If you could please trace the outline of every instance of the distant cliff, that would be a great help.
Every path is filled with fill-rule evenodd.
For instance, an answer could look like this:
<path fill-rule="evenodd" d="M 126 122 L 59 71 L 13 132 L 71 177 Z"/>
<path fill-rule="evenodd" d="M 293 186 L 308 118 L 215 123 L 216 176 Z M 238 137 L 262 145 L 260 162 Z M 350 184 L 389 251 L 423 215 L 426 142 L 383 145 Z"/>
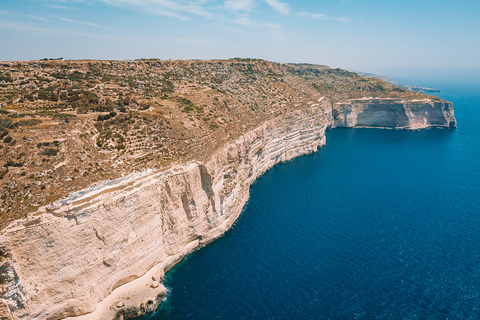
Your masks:
<path fill-rule="evenodd" d="M 193 161 L 175 166 L 167 170 L 153 170 L 132 174 L 119 179 L 105 182 L 71 195 L 11 223 L 2 231 L 0 241 L 0 267 L 2 287 L 3 316 L 8 319 L 61 319 L 69 317 L 73 319 L 119 319 L 154 310 L 157 303 L 164 298 L 166 291 L 161 283 L 165 272 L 190 253 L 224 234 L 237 219 L 248 199 L 250 185 L 262 174 L 274 165 L 315 151 L 325 143 L 325 129 L 337 127 L 373 127 L 407 129 L 415 130 L 433 127 L 452 128 L 456 126 L 451 103 L 431 100 L 355 99 L 333 103 L 327 98 L 321 98 L 306 109 L 290 111 L 266 121 L 232 141 L 226 143 L 215 151 L 206 162 Z"/>
<path fill-rule="evenodd" d="M 341 102 L 335 103 L 333 109 L 334 127 L 368 127 L 387 128 L 408 129 L 413 130 L 434 127 L 440 127 L 455 128 L 456 126 L 452 104 L 444 101 L 433 101 L 429 99 L 413 100 L 362 98 L 364 99 L 353 99 Z"/>

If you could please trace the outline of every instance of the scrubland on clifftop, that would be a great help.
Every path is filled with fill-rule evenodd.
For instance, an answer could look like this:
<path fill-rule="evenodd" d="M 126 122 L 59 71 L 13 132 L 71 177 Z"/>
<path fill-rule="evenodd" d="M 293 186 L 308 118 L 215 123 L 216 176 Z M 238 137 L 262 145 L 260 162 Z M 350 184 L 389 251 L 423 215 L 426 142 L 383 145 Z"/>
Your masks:
<path fill-rule="evenodd" d="M 0 227 L 45 205 L 97 182 L 112 179 L 149 168 L 162 169 L 193 160 L 205 161 L 215 150 L 268 120 L 291 111 L 306 109 L 323 97 L 339 103 L 350 99 L 373 98 L 389 98 L 413 100 L 429 99 L 434 101 L 438 98 L 405 90 L 375 78 L 363 78 L 356 73 L 320 65 L 276 63 L 262 60 L 233 58 L 229 60 L 200 61 L 196 60 L 164 61 L 156 59 L 142 59 L 133 61 L 51 60 L 0 63 Z"/>

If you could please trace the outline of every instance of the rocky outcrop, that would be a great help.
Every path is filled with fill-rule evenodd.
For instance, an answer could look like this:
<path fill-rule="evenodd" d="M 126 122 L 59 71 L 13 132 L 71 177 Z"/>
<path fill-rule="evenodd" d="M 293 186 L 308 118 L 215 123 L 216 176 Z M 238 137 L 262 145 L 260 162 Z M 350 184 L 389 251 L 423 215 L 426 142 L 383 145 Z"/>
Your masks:
<path fill-rule="evenodd" d="M 249 196 L 249 188 L 256 178 L 277 163 L 287 161 L 298 156 L 314 152 L 325 143 L 325 131 L 327 127 L 350 126 L 372 126 L 406 128 L 423 128 L 430 125 L 452 127 L 453 111 L 449 103 L 405 102 L 403 111 L 399 102 L 353 100 L 346 103 L 332 105 L 328 99 L 321 99 L 318 104 L 266 121 L 262 125 L 216 151 L 206 163 L 195 162 L 179 165 L 163 171 L 147 171 L 104 183 L 74 194 L 9 225 L 2 233 L 0 241 L 0 278 L 3 287 L 1 311 L 5 317 L 16 319 L 61 319 L 75 316 L 75 319 L 118 319 L 153 310 L 167 292 L 161 283 L 165 272 L 191 252 L 224 234 L 238 217 Z"/>
<path fill-rule="evenodd" d="M 355 99 L 333 104 L 334 127 L 366 127 L 387 128 L 408 129 L 412 130 L 433 127 L 447 127 L 452 128 L 456 127 L 456 122 L 454 115 L 452 103 L 444 101 L 434 101 L 429 99 L 404 101 L 395 99 L 380 99 L 369 98 L 365 99 Z"/>

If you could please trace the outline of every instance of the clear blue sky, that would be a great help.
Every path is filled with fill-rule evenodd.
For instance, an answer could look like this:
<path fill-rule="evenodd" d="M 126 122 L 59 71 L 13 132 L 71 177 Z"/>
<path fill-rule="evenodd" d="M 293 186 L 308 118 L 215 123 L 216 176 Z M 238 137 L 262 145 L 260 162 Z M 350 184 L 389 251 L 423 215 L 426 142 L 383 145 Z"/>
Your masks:
<path fill-rule="evenodd" d="M 132 59 L 153 57 L 163 59 L 204 59 L 242 57 L 250 57 L 282 62 L 307 62 L 364 71 L 380 68 L 403 67 L 480 67 L 480 0 L 405 0 L 399 1 L 353 0 L 117 0 L 0 0 L 0 60 L 26 60 L 61 57 L 68 59 Z"/>

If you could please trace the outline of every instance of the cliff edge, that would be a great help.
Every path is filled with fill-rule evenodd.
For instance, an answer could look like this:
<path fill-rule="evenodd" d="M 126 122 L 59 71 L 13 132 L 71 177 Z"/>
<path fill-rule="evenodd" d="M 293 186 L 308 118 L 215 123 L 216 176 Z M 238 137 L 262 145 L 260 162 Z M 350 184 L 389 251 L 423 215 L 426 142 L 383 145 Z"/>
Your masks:
<path fill-rule="evenodd" d="M 0 280 L 2 288 L 0 314 L 8 319 L 119 319 L 153 311 L 166 294 L 166 289 L 161 283 L 166 272 L 188 254 L 224 234 L 239 216 L 249 196 L 250 185 L 262 174 L 274 165 L 315 151 L 325 143 L 325 129 L 339 127 L 373 127 L 417 130 L 432 127 L 451 128 L 457 126 L 451 103 L 431 97 L 364 97 L 338 100 L 318 94 L 318 89 L 307 101 L 266 115 L 259 119 L 252 117 L 234 137 L 216 140 L 217 145 L 208 156 L 200 156 L 173 163 L 165 168 L 154 168 L 139 170 L 77 190 L 9 222 L 3 229 L 0 236 Z M 172 122 L 176 113 L 171 113 L 168 119 Z"/>
<path fill-rule="evenodd" d="M 434 127 L 441 128 L 456 128 L 456 120 L 453 113 L 453 105 L 449 102 L 439 101 L 435 101 L 431 99 L 411 100 L 404 100 L 385 98 L 381 99 L 375 98 L 365 98 L 361 99 L 353 99 L 336 103 L 335 102 L 333 110 L 334 124 L 337 127 L 363 127 L 390 128 L 414 130 Z"/>

